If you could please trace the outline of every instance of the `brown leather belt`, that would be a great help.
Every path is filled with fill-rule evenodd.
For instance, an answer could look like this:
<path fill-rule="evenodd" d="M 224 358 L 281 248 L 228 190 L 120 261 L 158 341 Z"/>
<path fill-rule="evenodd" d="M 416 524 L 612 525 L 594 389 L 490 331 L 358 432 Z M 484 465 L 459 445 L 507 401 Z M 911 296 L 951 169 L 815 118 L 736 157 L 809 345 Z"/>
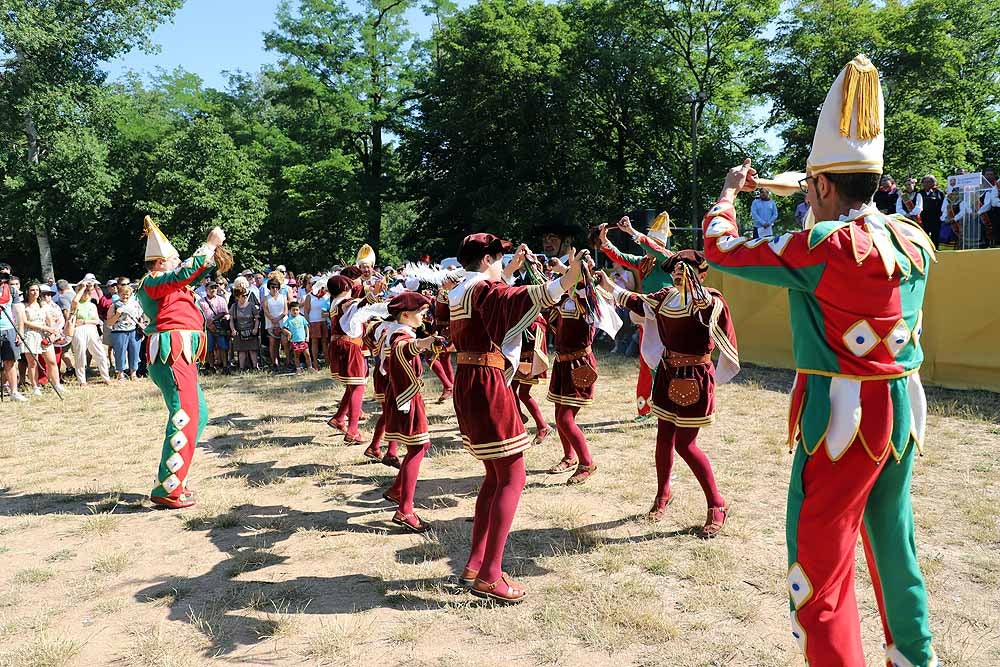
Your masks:
<path fill-rule="evenodd" d="M 557 357 L 558 361 L 563 362 L 567 362 L 576 360 L 587 356 L 591 354 L 592 350 L 591 346 L 588 346 L 583 349 L 578 351 L 564 354 L 558 354 Z"/>
<path fill-rule="evenodd" d="M 344 335 L 332 335 L 331 338 L 332 341 L 344 340 L 350 343 L 361 347 L 363 343 L 362 338 L 354 338 Z"/>
<path fill-rule="evenodd" d="M 499 352 L 474 353 L 472 352 L 457 352 L 457 363 L 460 365 L 468 365 L 490 367 L 504 370 L 505 366 L 505 357 Z"/>
<path fill-rule="evenodd" d="M 711 364 L 711 354 L 696 355 L 684 354 L 668 350 L 665 350 L 663 356 L 664 363 L 668 366 L 676 368 L 707 364 Z"/>

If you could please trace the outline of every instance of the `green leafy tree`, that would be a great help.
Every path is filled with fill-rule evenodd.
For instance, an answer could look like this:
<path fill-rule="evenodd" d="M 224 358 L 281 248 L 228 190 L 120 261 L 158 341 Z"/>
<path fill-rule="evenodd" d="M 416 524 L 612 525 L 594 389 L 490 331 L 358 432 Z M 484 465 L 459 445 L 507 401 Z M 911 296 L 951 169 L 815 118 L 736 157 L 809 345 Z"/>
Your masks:
<path fill-rule="evenodd" d="M 48 178 L 54 174 L 68 175 L 64 169 L 44 171 L 43 162 L 61 155 L 63 164 L 74 160 L 85 163 L 98 184 L 110 177 L 93 172 L 102 168 L 103 152 L 91 136 L 76 137 L 83 127 L 97 127 L 90 106 L 104 79 L 101 64 L 143 42 L 157 24 L 173 15 L 183 0 L 24 0 L 0 10 L 0 125 L 0 136 L 17 148 L 6 153 L 5 169 L 8 203 L 4 206 L 8 224 L 29 220 L 32 224 L 44 277 L 54 275 L 49 234 L 58 232 L 64 221 L 91 215 L 99 201 L 83 193 L 60 201 L 59 185 Z M 63 209 L 63 205 L 80 205 L 84 207 Z"/>
<path fill-rule="evenodd" d="M 886 105 L 886 171 L 900 176 L 930 172 L 945 176 L 957 168 L 975 168 L 983 153 L 980 129 L 997 117 L 996 102 L 1000 89 L 995 67 L 1000 58 L 1000 30 L 989 7 L 967 0 L 914 0 L 905 4 L 895 0 L 878 5 L 866 0 L 804 0 L 792 6 L 780 23 L 773 42 L 771 65 L 760 73 L 759 85 L 773 100 L 772 124 L 780 127 L 787 146 L 784 155 L 786 166 L 801 168 L 809 152 L 818 112 L 830 85 L 846 62 L 859 53 L 868 55 L 880 70 Z"/>
<path fill-rule="evenodd" d="M 286 0 L 279 6 L 276 29 L 264 35 L 267 47 L 282 53 L 281 69 L 275 78 L 291 89 L 311 96 L 335 122 L 330 124 L 331 138 L 336 140 L 334 149 L 354 158 L 358 167 L 355 179 L 364 204 L 366 240 L 379 252 L 385 195 L 393 188 L 394 175 L 388 171 L 392 150 L 386 135 L 399 130 L 411 96 L 414 65 L 423 55 L 405 25 L 404 13 L 410 4 L 408 0 L 364 0 L 359 13 L 351 13 L 340 0 L 300 0 L 294 5 Z M 340 161 L 340 156 L 332 153 L 331 158 Z"/>

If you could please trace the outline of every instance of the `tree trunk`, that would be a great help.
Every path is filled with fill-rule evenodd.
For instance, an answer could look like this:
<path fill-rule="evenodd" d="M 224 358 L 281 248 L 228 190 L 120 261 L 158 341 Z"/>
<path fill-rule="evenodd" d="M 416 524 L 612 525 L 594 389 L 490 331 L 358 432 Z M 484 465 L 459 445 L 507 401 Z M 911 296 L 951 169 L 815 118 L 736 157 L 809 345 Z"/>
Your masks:
<path fill-rule="evenodd" d="M 39 251 L 42 279 L 47 280 L 55 277 L 49 238 L 45 223 L 40 217 L 36 217 L 35 224 L 35 233 Z M 26 111 L 24 115 L 24 129 L 27 139 L 27 151 L 26 156 L 28 164 L 32 167 L 37 166 L 39 161 L 38 133 L 30 111 Z"/>
<path fill-rule="evenodd" d="M 382 199 L 383 181 L 383 150 L 382 127 L 381 123 L 374 122 L 371 129 L 371 164 L 369 176 L 370 189 L 368 219 L 368 242 L 372 247 L 378 257 L 380 252 L 381 240 L 381 230 L 383 207 Z"/>

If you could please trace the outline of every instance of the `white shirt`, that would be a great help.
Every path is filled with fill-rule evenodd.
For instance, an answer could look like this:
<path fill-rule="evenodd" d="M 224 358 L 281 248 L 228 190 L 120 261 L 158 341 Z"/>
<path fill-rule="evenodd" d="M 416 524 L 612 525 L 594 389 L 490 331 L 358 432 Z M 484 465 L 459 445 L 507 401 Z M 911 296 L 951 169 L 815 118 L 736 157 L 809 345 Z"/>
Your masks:
<path fill-rule="evenodd" d="M 919 192 L 915 192 L 915 203 L 913 208 L 911 211 L 907 211 L 903 201 L 904 192 L 901 190 L 899 196 L 896 201 L 896 213 L 914 219 L 921 214 L 923 207 L 923 198 Z"/>
<path fill-rule="evenodd" d="M 956 215 L 954 220 L 964 221 L 968 216 L 969 208 L 964 197 L 960 199 L 956 208 Z M 948 207 L 949 203 L 947 197 L 942 201 L 941 216 L 942 221 L 952 221 L 952 218 L 949 218 L 948 213 Z"/>
<path fill-rule="evenodd" d="M 979 215 L 985 214 L 993 208 L 997 208 L 1000 209 L 1000 192 L 998 192 L 998 185 L 995 185 L 985 192 L 983 204 L 978 211 Z"/>

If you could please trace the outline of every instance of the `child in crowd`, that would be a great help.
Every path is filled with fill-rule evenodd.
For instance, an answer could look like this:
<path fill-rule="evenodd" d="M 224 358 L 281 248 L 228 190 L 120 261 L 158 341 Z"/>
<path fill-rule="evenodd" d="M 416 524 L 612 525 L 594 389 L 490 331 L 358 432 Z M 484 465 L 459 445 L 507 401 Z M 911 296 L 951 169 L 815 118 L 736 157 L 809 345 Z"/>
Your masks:
<path fill-rule="evenodd" d="M 283 325 L 284 335 L 288 337 L 290 342 L 289 361 L 297 373 L 302 372 L 299 362 L 301 356 L 306 368 L 313 369 L 309 349 L 309 324 L 307 320 L 300 312 L 300 305 L 296 300 L 289 305 L 290 312 Z"/>

